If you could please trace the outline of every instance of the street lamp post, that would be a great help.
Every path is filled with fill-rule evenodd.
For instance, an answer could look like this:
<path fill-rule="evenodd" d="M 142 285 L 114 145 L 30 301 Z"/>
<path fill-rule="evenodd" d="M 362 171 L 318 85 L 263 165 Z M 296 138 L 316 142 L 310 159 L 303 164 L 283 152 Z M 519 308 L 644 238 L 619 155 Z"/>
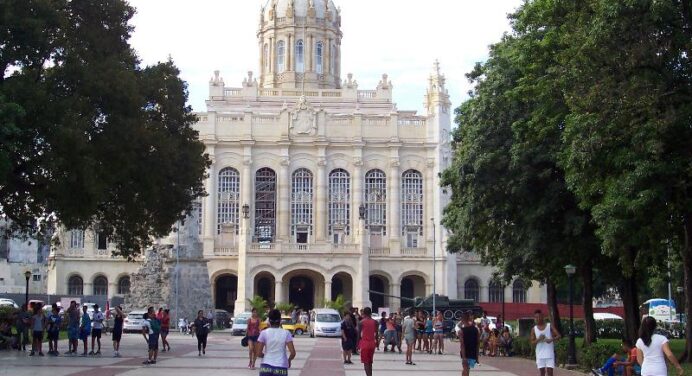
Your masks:
<path fill-rule="evenodd" d="M 28 270 L 24 273 L 26 281 L 25 298 L 25 304 L 28 311 L 29 292 L 29 282 L 31 275 L 32 277 L 32 272 Z"/>
<path fill-rule="evenodd" d="M 573 301 L 573 278 L 576 272 L 576 267 L 572 265 L 568 265 L 564 268 L 568 276 L 569 284 L 569 292 L 570 314 L 570 326 L 569 335 L 567 363 L 566 367 L 569 369 L 573 369 L 577 367 L 576 352 L 575 337 L 574 324 Z"/>
<path fill-rule="evenodd" d="M 682 303 L 684 299 L 683 292 L 684 294 L 684 289 L 682 286 L 678 286 L 675 291 L 677 291 L 679 296 L 679 300 L 677 304 L 676 303 L 676 307 L 678 311 L 678 315 L 680 324 L 682 324 L 682 313 L 683 311 L 681 307 L 682 307 Z"/>
<path fill-rule="evenodd" d="M 433 244 L 432 255 L 433 266 L 432 281 L 432 313 L 434 318 L 436 311 L 436 231 L 435 220 L 434 218 L 430 218 L 432 225 Z"/>

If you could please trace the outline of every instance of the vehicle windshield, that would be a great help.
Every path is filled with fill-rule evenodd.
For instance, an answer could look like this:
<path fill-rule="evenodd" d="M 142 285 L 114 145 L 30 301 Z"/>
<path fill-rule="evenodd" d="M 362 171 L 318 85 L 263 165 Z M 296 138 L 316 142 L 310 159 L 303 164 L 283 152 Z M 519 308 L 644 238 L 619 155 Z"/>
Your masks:
<path fill-rule="evenodd" d="M 132 320 L 133 319 L 143 319 L 143 314 L 129 314 L 127 317 L 127 318 Z"/>
<path fill-rule="evenodd" d="M 316 321 L 321 322 L 330 322 L 332 323 L 341 321 L 339 315 L 335 314 L 317 314 L 316 319 Z"/>
<path fill-rule="evenodd" d="M 293 324 L 293 321 L 289 318 L 282 318 L 281 320 L 281 324 L 284 325 L 289 325 Z"/>
<path fill-rule="evenodd" d="M 234 320 L 234 324 L 247 324 L 247 320 L 249 319 L 243 317 L 239 317 Z"/>

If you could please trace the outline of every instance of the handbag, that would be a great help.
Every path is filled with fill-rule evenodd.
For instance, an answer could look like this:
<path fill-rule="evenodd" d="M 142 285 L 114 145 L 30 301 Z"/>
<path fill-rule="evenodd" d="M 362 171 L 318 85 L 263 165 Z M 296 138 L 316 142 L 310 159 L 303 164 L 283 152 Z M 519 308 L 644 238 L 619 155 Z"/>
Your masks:
<path fill-rule="evenodd" d="M 243 347 L 247 347 L 248 345 L 248 337 L 246 336 L 241 339 L 241 346 Z"/>

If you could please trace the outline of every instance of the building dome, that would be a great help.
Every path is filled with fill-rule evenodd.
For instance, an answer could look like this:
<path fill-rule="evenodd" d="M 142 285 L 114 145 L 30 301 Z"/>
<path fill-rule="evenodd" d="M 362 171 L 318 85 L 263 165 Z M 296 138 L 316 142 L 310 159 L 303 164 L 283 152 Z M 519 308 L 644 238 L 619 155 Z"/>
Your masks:
<path fill-rule="evenodd" d="M 321 19 L 327 19 L 336 20 L 338 11 L 332 0 L 268 0 L 266 5 L 264 8 L 264 15 L 265 19 L 271 19 L 270 14 L 271 10 L 275 9 L 276 17 L 286 17 L 290 8 L 292 7 L 295 17 L 306 17 L 310 8 L 314 8 L 316 18 Z"/>

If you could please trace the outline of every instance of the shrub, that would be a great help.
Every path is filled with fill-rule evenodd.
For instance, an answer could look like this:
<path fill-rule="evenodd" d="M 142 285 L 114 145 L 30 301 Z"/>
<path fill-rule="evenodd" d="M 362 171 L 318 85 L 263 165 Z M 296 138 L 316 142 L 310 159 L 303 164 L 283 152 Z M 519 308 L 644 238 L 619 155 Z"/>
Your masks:
<path fill-rule="evenodd" d="M 566 364 L 567 362 L 568 338 L 563 337 L 560 341 L 556 342 L 555 343 L 555 349 L 556 363 L 559 364 Z"/>
<path fill-rule="evenodd" d="M 274 308 L 286 315 L 290 315 L 295 307 L 293 304 L 289 303 L 277 302 Z"/>
<path fill-rule="evenodd" d="M 15 315 L 19 310 L 13 307 L 9 306 L 0 306 L 0 320 L 13 320 Z"/>
<path fill-rule="evenodd" d="M 515 337 L 513 341 L 513 350 L 516 356 L 527 358 L 532 358 L 536 355 L 533 347 L 531 344 L 529 339 L 524 337 Z"/>
<path fill-rule="evenodd" d="M 620 352 L 620 346 L 613 344 L 595 343 L 582 349 L 577 360 L 581 369 L 591 369 L 595 367 L 599 367 L 614 354 Z"/>

